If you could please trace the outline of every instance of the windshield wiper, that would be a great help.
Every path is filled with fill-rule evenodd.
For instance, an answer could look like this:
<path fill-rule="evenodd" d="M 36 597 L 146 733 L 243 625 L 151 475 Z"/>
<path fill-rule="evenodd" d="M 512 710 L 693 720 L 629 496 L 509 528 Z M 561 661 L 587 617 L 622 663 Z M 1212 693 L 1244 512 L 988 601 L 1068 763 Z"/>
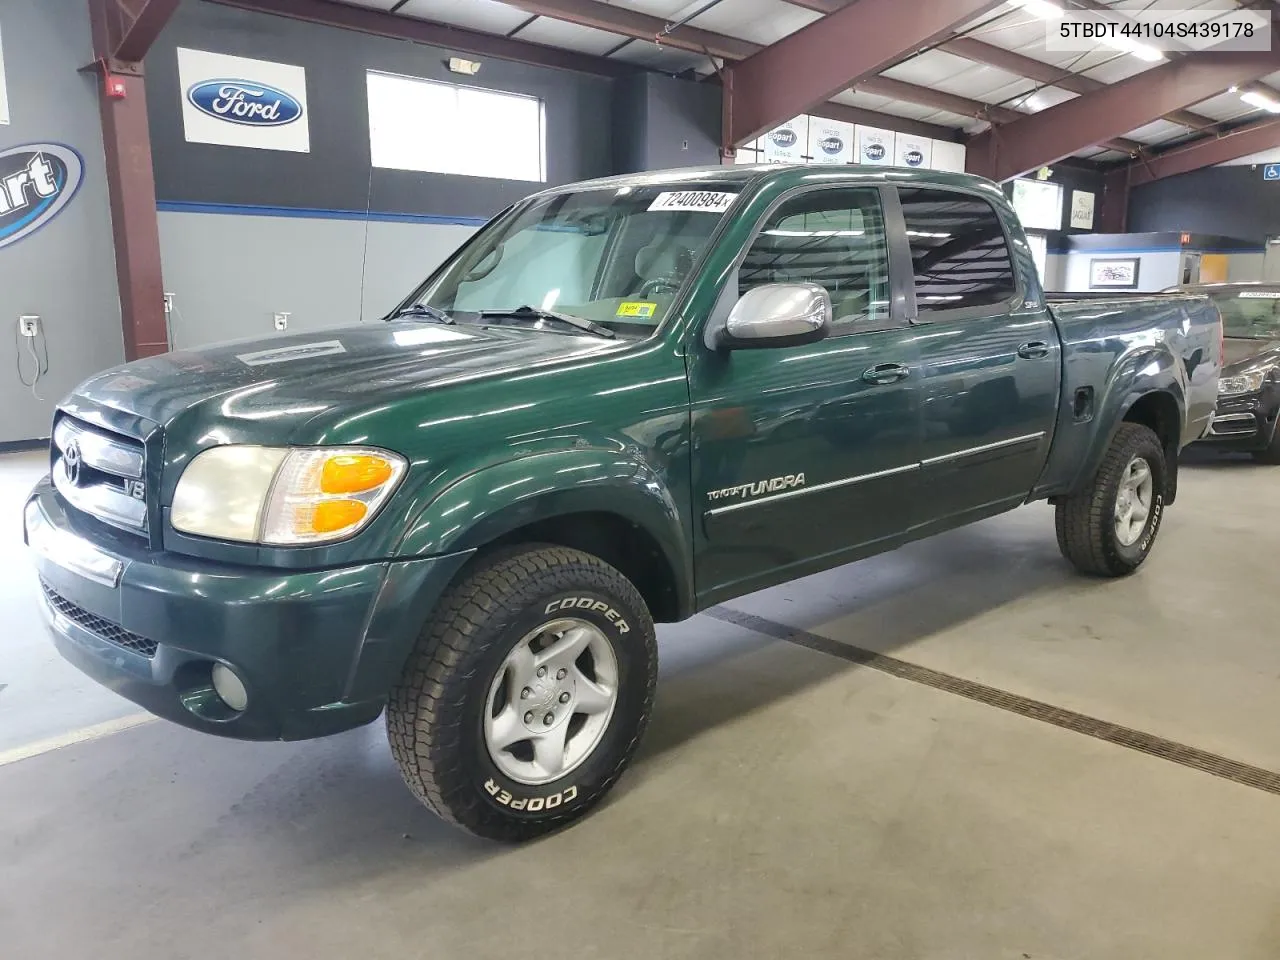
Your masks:
<path fill-rule="evenodd" d="M 453 317 L 438 308 L 422 303 L 412 303 L 395 310 L 384 319 L 388 321 L 405 317 L 425 318 L 440 323 L 452 325 L 456 323 Z"/>
<path fill-rule="evenodd" d="M 479 311 L 480 319 L 514 318 L 519 319 L 548 320 L 557 321 L 588 333 L 610 339 L 616 338 L 616 332 L 592 321 L 557 312 L 532 307 L 525 305 L 514 309 Z"/>

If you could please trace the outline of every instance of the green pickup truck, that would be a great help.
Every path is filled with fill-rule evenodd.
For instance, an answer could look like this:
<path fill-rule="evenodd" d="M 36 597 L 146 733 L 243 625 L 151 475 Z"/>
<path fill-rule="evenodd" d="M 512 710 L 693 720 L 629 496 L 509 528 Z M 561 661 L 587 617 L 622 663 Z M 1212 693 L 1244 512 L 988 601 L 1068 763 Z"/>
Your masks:
<path fill-rule="evenodd" d="M 391 749 L 410 789 L 440 815 L 485 838 L 525 840 L 576 819 L 600 800 L 630 761 L 652 710 L 657 664 L 654 623 L 680 621 L 712 605 L 1046 498 L 1055 504 L 1061 552 L 1086 574 L 1124 576 L 1144 561 L 1176 492 L 1178 450 L 1203 435 L 1213 414 L 1222 353 L 1219 316 L 1204 298 L 1182 295 L 1047 302 L 1023 233 L 999 188 L 977 177 L 924 171 L 738 166 L 644 174 L 555 188 L 513 205 L 476 234 L 383 321 L 178 352 L 126 364 L 90 379 L 59 404 L 52 426 L 51 470 L 26 503 L 25 524 L 57 648 L 78 667 L 148 710 L 199 731 L 247 739 L 299 739 L 331 734 L 386 716 Z"/>

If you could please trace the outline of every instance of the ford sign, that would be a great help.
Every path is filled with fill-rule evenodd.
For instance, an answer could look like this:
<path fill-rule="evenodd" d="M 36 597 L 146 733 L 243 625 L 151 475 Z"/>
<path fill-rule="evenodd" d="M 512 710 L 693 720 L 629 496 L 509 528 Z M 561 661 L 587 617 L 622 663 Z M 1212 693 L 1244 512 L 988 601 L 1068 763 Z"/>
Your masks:
<path fill-rule="evenodd" d="M 913 167 L 922 165 L 924 159 L 922 151 L 912 149 L 906 152 L 904 158 L 906 165 Z"/>
<path fill-rule="evenodd" d="M 886 149 L 882 144 L 876 143 L 870 143 L 865 146 L 863 152 L 866 158 L 871 161 L 880 161 L 886 156 Z"/>
<path fill-rule="evenodd" d="M 0 152 L 0 248 L 14 243 L 35 232 L 61 212 L 76 194 L 83 177 L 83 163 L 79 154 L 69 146 L 51 143 L 35 143 L 16 146 Z"/>
<path fill-rule="evenodd" d="M 774 131 L 770 134 L 770 138 L 775 145 L 784 149 L 792 147 L 796 144 L 798 137 L 794 130 L 787 128 L 783 128 Z"/>
<path fill-rule="evenodd" d="M 281 126 L 294 122 L 302 116 L 303 108 L 300 102 L 287 92 L 269 85 L 244 80 L 214 79 L 192 85 L 187 92 L 187 99 L 194 107 L 210 117 L 248 126 Z"/>
<path fill-rule="evenodd" d="M 844 148 L 844 141 L 839 136 L 831 135 L 820 140 L 819 145 L 822 151 L 829 155 L 838 155 Z"/>

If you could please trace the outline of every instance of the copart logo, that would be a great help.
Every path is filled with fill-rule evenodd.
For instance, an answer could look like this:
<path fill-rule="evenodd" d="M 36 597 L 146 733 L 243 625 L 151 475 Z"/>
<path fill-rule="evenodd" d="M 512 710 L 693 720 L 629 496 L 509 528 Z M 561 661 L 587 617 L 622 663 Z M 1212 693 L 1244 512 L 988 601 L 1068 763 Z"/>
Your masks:
<path fill-rule="evenodd" d="M 288 93 L 273 86 L 244 80 L 214 79 L 192 85 L 187 91 L 187 99 L 197 109 L 209 116 L 237 124 L 252 126 L 282 126 L 296 121 L 302 116 L 303 108 L 300 102 Z"/>
<path fill-rule="evenodd" d="M 882 144 L 876 143 L 870 143 L 865 146 L 863 151 L 864 155 L 868 160 L 875 161 L 882 160 L 886 154 L 886 149 Z"/>
<path fill-rule="evenodd" d="M 796 144 L 798 137 L 794 130 L 787 128 L 784 128 L 774 131 L 770 134 L 770 138 L 775 145 L 781 148 L 790 148 Z"/>
<path fill-rule="evenodd" d="M 914 167 L 922 165 L 924 160 L 922 151 L 912 149 L 906 152 L 904 156 L 905 163 L 909 166 Z"/>
<path fill-rule="evenodd" d="M 36 143 L 17 146 L 0 153 L 0 248 L 16 242 L 35 232 L 60 213 L 75 195 L 83 179 L 83 163 L 79 154 L 69 146 L 51 143 Z"/>
<path fill-rule="evenodd" d="M 713 501 L 740 497 L 746 499 L 760 496 L 766 493 L 776 493 L 805 486 L 805 477 L 803 473 L 792 475 L 787 475 L 753 483 L 739 485 L 709 492 L 708 499 Z"/>
<path fill-rule="evenodd" d="M 841 137 L 833 135 L 821 139 L 819 142 L 820 149 L 825 153 L 829 155 L 838 155 L 844 148 L 844 142 Z"/>

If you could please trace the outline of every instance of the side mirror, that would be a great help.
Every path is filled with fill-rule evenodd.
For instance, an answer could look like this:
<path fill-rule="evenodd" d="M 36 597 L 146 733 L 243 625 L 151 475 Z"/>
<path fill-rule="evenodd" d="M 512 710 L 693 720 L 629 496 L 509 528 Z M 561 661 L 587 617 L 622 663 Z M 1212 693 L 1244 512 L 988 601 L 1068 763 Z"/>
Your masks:
<path fill-rule="evenodd" d="M 794 346 L 820 341 L 829 334 L 832 317 L 832 304 L 827 291 L 814 283 L 779 283 L 762 285 L 748 291 L 740 297 L 729 313 L 725 326 L 717 339 L 717 347 L 725 349 L 756 349 Z"/>

